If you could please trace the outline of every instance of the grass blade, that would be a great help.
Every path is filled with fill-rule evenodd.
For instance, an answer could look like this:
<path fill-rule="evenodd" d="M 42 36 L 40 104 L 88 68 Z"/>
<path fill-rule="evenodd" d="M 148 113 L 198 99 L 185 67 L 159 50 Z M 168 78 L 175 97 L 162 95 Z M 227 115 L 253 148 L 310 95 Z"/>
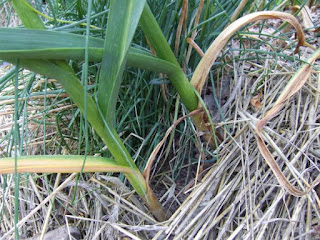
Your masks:
<path fill-rule="evenodd" d="M 10 28 L 12 29 L 0 28 L 0 42 L 3 42 L 0 46 L 0 58 L 9 60 L 13 63 L 15 58 L 24 59 L 41 59 L 60 60 L 65 59 L 80 60 L 84 60 L 85 47 L 85 37 L 80 35 L 61 32 L 39 30 L 19 29 Z M 180 68 L 169 62 L 153 56 L 147 52 L 136 48 L 130 47 L 127 59 L 127 64 L 132 67 L 140 68 L 151 71 L 164 73 L 169 75 L 169 78 L 177 78 L 176 74 L 180 74 Z M 101 61 L 103 53 L 103 40 L 101 39 L 89 37 L 89 61 Z"/>
<path fill-rule="evenodd" d="M 80 172 L 82 167 L 84 156 L 78 155 L 39 155 L 35 156 L 23 156 L 17 158 L 17 171 L 20 173 L 53 173 L 51 172 L 59 173 Z M 133 174 L 133 170 L 131 168 L 122 166 L 114 160 L 109 158 L 99 157 L 87 156 L 87 160 L 83 172 L 120 172 Z M 15 162 L 13 156 L 8 158 L 1 158 L 0 165 L 0 174 L 4 174 L 11 173 L 15 168 Z"/>
<path fill-rule="evenodd" d="M 104 50 L 99 78 L 98 103 L 102 113 L 108 123 L 113 123 L 114 116 L 118 94 L 122 78 L 122 75 L 126 62 L 127 53 L 140 18 L 145 2 L 136 0 L 129 1 L 123 0 L 118 1 L 112 0 L 110 5 L 110 9 L 106 32 L 106 36 L 104 46 Z"/>
<path fill-rule="evenodd" d="M 45 29 L 45 27 L 43 23 L 37 14 L 31 9 L 29 4 L 24 0 L 13 0 L 11 1 L 14 8 L 18 15 L 21 19 L 26 28 L 37 29 Z"/>
<path fill-rule="evenodd" d="M 20 177 L 18 173 L 18 165 L 17 167 L 18 161 L 18 148 L 21 149 L 18 142 L 19 141 L 20 129 L 18 122 L 19 115 L 18 112 L 18 107 L 19 102 L 18 99 L 18 80 L 19 70 L 18 72 L 19 66 L 19 62 L 17 59 L 16 63 L 17 67 L 16 68 L 16 72 L 14 80 L 15 95 L 14 114 L 14 127 L 15 131 L 14 138 L 14 147 L 15 145 L 14 154 L 14 165 L 12 171 L 13 172 L 14 172 L 15 185 L 14 198 L 14 207 L 15 205 L 14 212 L 15 233 L 15 239 L 19 239 L 19 233 L 18 229 L 17 224 L 19 220 L 19 179 Z"/>

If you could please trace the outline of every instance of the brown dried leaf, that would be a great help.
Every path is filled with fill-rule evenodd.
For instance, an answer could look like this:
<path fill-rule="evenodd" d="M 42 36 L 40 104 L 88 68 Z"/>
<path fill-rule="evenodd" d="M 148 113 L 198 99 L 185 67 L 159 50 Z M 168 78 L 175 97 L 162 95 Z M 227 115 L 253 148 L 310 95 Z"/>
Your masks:
<path fill-rule="evenodd" d="M 187 43 L 188 41 L 189 45 L 193 47 L 202 58 L 204 55 L 204 53 L 200 47 L 196 44 L 192 38 L 187 38 Z"/>
<path fill-rule="evenodd" d="M 256 127 L 256 136 L 259 150 L 269 166 L 272 170 L 281 185 L 289 192 L 293 195 L 298 196 L 302 196 L 306 194 L 312 187 L 308 187 L 307 191 L 301 191 L 295 188 L 287 179 L 281 171 L 277 163 L 268 149 L 263 140 L 261 133 L 265 124 L 277 114 L 283 106 L 286 100 L 287 100 L 294 94 L 299 90 L 300 90 L 309 77 L 311 73 L 312 69 L 312 65 L 320 56 L 320 48 L 306 61 L 310 64 L 304 64 L 299 70 L 292 78 L 287 85 L 273 106 L 260 121 L 257 122 Z"/>
<path fill-rule="evenodd" d="M 246 25 L 251 22 L 266 19 L 281 19 L 288 22 L 293 25 L 297 32 L 298 44 L 296 51 L 297 51 L 299 46 L 303 46 L 305 43 L 305 37 L 302 29 L 297 19 L 293 15 L 286 13 L 274 11 L 264 11 L 262 12 L 258 12 L 247 15 L 237 20 L 228 26 L 215 40 L 211 45 L 198 65 L 193 75 L 191 82 L 198 92 L 201 93 L 207 77 L 212 66 L 218 55 L 222 49 L 226 44 L 233 34 Z"/>
<path fill-rule="evenodd" d="M 261 109 L 262 107 L 262 105 L 260 101 L 262 96 L 262 95 L 261 91 L 259 94 L 251 98 L 250 103 L 251 105 L 258 109 Z"/>
<path fill-rule="evenodd" d="M 181 11 L 181 13 L 177 30 L 176 35 L 175 44 L 175 48 L 174 52 L 177 57 L 178 53 L 180 43 L 180 39 L 182 31 L 182 29 L 185 29 L 186 24 L 187 20 L 188 6 L 188 0 L 183 0 L 183 5 Z"/>
<path fill-rule="evenodd" d="M 194 22 L 194 27 L 196 27 L 199 23 L 204 4 L 204 0 L 200 0 L 199 5 Z M 192 46 L 189 46 L 188 51 L 187 49 L 186 61 L 187 65 L 190 59 L 192 48 Z M 192 32 L 191 39 L 194 40 L 197 34 L 197 30 L 195 30 Z"/>

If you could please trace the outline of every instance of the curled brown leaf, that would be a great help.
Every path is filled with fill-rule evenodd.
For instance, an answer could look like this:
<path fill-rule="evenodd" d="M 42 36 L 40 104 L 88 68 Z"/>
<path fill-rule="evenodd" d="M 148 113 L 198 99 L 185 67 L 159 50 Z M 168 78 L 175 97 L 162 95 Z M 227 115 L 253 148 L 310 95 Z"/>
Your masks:
<path fill-rule="evenodd" d="M 191 80 L 191 82 L 198 92 L 201 93 L 207 77 L 212 66 L 219 54 L 222 49 L 226 44 L 231 37 L 240 29 L 249 23 L 260 20 L 269 19 L 280 19 L 289 23 L 296 29 L 297 33 L 298 43 L 296 52 L 299 46 L 303 46 L 305 43 L 305 37 L 301 26 L 298 21 L 293 15 L 286 13 L 275 11 L 263 11 L 249 14 L 235 21 L 226 28 L 221 33 L 214 41 L 210 46 L 201 60 L 196 69 Z"/>
<path fill-rule="evenodd" d="M 283 174 L 274 158 L 265 144 L 262 137 L 262 132 L 263 128 L 267 122 L 273 118 L 281 109 L 286 101 L 295 93 L 300 90 L 309 77 L 311 73 L 312 69 L 312 65 L 320 56 L 320 48 L 307 60 L 308 64 L 303 65 L 292 78 L 278 98 L 274 105 L 266 114 L 261 120 L 257 122 L 256 127 L 256 135 L 258 146 L 260 152 L 275 175 L 279 182 L 287 191 L 293 195 L 298 196 L 302 196 L 306 194 L 312 187 L 308 186 L 307 191 L 301 191 L 294 187 Z M 315 183 L 311 184 L 314 185 Z"/>

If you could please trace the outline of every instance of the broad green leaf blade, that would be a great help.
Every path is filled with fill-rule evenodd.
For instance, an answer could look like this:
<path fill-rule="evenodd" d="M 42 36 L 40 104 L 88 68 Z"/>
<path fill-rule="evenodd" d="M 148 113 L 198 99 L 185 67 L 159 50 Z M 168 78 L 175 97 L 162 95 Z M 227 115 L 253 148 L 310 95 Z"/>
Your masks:
<path fill-rule="evenodd" d="M 22 21 L 26 28 L 39 29 L 45 29 L 45 27 L 43 23 L 39 17 L 30 7 L 26 0 L 11 0 L 13 6 L 18 15 Z"/>
<path fill-rule="evenodd" d="M 81 35 L 64 32 L 53 31 L 45 30 L 23 29 L 19 28 L 0 28 L 1 40 L 0 50 L 11 49 L 21 50 L 26 49 L 35 49 L 58 48 L 84 48 L 85 44 L 85 36 Z M 89 47 L 103 48 L 104 40 L 98 38 L 90 37 L 89 40 Z"/>
<path fill-rule="evenodd" d="M 17 171 L 21 173 L 23 172 L 36 173 L 61 173 L 80 172 L 82 167 L 84 156 L 78 155 L 39 155 L 35 156 L 24 156 L 18 157 L 17 163 L 18 165 Z M 119 165 L 115 160 L 109 158 L 99 157 L 87 156 L 87 160 L 83 172 L 121 172 L 126 173 L 133 174 L 133 170 L 128 167 Z M 0 174 L 4 174 L 13 173 L 15 168 L 14 159 L 12 156 L 7 158 L 1 158 L 0 165 Z"/>
<path fill-rule="evenodd" d="M 133 0 L 129 1 L 125 0 L 111 0 L 106 32 L 106 36 L 104 46 L 104 50 L 101 67 L 99 78 L 98 101 L 99 107 L 107 122 L 112 124 L 114 119 L 117 98 L 122 78 L 122 75 L 126 62 L 127 53 L 129 49 L 131 42 L 145 4 L 145 0 Z"/>
<path fill-rule="evenodd" d="M 13 28 L 0 28 L 0 55 L 0 59 L 13 59 L 17 58 L 22 59 L 34 59 L 67 60 L 84 60 L 84 53 L 85 37 L 81 35 L 62 32 L 42 30 L 19 29 Z M 171 63 L 153 56 L 146 51 L 131 47 L 130 46 L 127 60 L 127 64 L 132 67 L 140 68 L 151 71 L 164 73 L 169 75 L 170 79 L 174 79 L 178 72 L 180 71 L 178 67 Z M 102 61 L 103 47 L 104 41 L 101 39 L 91 37 L 89 40 L 89 57 L 90 61 Z"/>

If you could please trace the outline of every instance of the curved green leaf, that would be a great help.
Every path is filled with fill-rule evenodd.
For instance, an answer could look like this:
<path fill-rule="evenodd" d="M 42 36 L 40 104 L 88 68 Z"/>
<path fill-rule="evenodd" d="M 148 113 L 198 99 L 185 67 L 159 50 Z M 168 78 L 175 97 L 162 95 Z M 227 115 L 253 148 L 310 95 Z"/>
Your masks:
<path fill-rule="evenodd" d="M 38 155 L 36 156 L 24 156 L 18 157 L 17 164 L 17 171 L 21 173 L 23 172 L 34 173 L 61 173 L 80 172 L 83 164 L 84 156 L 74 155 Z M 86 163 L 84 167 L 83 172 L 119 172 L 133 174 L 133 170 L 129 167 L 122 166 L 118 164 L 115 160 L 109 158 L 88 156 L 86 158 Z M 15 166 L 14 157 L 10 157 L 6 158 L 1 158 L 0 163 L 0 174 L 6 174 L 14 172 Z"/>
<path fill-rule="evenodd" d="M 80 35 L 62 32 L 42 30 L 19 29 L 15 28 L 0 28 L 0 42 L 2 43 L 0 46 L 0 58 L 5 59 L 13 59 L 17 58 L 22 59 L 40 59 L 63 60 L 69 59 L 76 60 L 84 60 L 85 44 L 85 37 Z M 179 68 L 173 64 L 153 56 L 146 51 L 136 48 L 130 47 L 128 53 L 127 64 L 132 67 L 140 68 L 151 71 L 164 73 L 172 76 L 178 72 Z M 89 57 L 90 61 L 102 61 L 103 47 L 104 41 L 101 39 L 91 37 L 89 40 Z"/>
<path fill-rule="evenodd" d="M 163 34 L 161 29 L 158 24 L 149 7 L 147 3 L 144 9 L 139 23 L 143 31 L 150 43 L 154 49 L 158 57 L 171 63 L 179 68 L 176 75 L 173 75 L 170 80 L 174 86 L 177 90 L 182 100 L 186 106 L 189 111 L 194 111 L 198 106 L 198 101 L 197 97 L 194 92 L 194 89 L 192 85 L 189 81 L 179 65 L 166 39 Z"/>

